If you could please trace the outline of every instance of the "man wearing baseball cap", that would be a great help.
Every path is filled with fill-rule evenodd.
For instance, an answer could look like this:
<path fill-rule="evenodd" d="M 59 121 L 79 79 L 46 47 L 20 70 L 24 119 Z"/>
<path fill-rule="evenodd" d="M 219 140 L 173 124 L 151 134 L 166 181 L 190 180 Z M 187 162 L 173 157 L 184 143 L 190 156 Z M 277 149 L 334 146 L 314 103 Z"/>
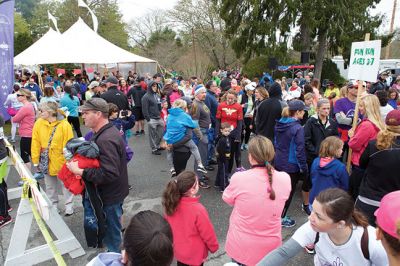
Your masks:
<path fill-rule="evenodd" d="M 82 115 L 85 125 L 91 129 L 94 133 L 91 139 L 98 145 L 100 154 L 99 156 L 100 168 L 87 168 L 83 169 L 79 168 L 77 161 L 71 161 L 66 164 L 71 172 L 82 177 L 87 182 L 93 183 L 96 186 L 97 192 L 101 199 L 105 216 L 107 228 L 103 242 L 109 251 L 119 253 L 121 245 L 121 219 L 123 211 L 122 206 L 124 200 L 128 194 L 128 179 L 126 159 L 125 143 L 121 136 L 118 130 L 108 119 L 109 111 L 109 107 L 106 101 L 100 98 L 93 98 L 85 102 L 81 107 Z"/>
<path fill-rule="evenodd" d="M 384 248 L 386 250 L 390 266 L 400 265 L 400 190 L 389 193 L 384 196 L 380 202 L 380 206 L 375 212 L 377 228 L 377 239 L 381 241 Z"/>
<path fill-rule="evenodd" d="M 117 78 L 113 76 L 110 76 L 106 79 L 107 91 L 103 93 L 100 97 L 105 100 L 106 100 L 107 103 L 112 103 L 116 105 L 117 105 L 119 110 L 128 110 L 130 109 L 128 100 L 126 96 L 120 91 L 118 89 L 118 84 L 119 82 Z"/>

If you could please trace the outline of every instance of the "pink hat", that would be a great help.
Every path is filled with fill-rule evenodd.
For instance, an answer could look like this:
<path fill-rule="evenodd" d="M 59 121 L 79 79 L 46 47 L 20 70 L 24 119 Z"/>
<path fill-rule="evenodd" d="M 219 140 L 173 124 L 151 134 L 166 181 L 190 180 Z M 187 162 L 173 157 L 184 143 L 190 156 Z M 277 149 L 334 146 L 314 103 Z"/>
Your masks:
<path fill-rule="evenodd" d="M 376 221 L 380 228 L 387 233 L 392 236 L 398 239 L 400 238 L 397 234 L 397 229 L 396 225 L 400 220 L 400 190 L 386 194 L 382 199 L 380 203 L 380 207 L 375 211 Z"/>

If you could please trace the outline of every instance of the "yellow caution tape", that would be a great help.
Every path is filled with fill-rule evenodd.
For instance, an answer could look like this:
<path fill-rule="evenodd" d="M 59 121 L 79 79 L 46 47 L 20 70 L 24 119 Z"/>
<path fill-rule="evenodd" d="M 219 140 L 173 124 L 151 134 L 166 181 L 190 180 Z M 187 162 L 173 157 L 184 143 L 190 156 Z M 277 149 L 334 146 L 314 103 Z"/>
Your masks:
<path fill-rule="evenodd" d="M 23 184 L 22 194 L 21 198 L 28 199 L 30 203 L 33 215 L 34 215 L 37 224 L 41 232 L 44 237 L 46 242 L 50 249 L 57 264 L 58 265 L 62 266 L 66 266 L 67 265 L 64 260 L 60 252 L 54 243 L 54 242 L 49 232 L 38 211 L 35 203 L 33 199 L 29 198 L 29 194 L 30 186 L 35 186 L 37 185 L 37 181 L 33 179 L 24 177 L 20 177 L 24 183 Z"/>
<path fill-rule="evenodd" d="M 67 265 L 64 260 L 60 252 L 56 246 L 49 232 L 38 211 L 35 203 L 31 196 L 29 198 L 30 190 L 30 186 L 37 186 L 37 181 L 34 179 L 21 176 L 21 180 L 23 181 L 23 185 L 21 199 L 29 199 L 32 211 L 38 226 L 41 232 L 55 259 L 57 264 L 61 266 L 65 266 Z M 22 160 L 17 153 L 13 150 L 13 146 L 8 143 L 8 141 L 4 141 L 6 142 L 6 146 L 10 151 L 10 156 L 15 166 L 17 162 L 23 164 Z"/>
<path fill-rule="evenodd" d="M 29 199 L 29 200 L 32 210 L 34 216 L 38 226 L 42 233 L 45 239 L 47 244 L 52 252 L 57 264 L 58 265 L 62 266 L 66 266 L 67 265 L 64 260 L 60 252 L 54 243 L 53 239 L 48 231 L 46 226 L 36 208 L 36 206 L 32 198 Z"/>

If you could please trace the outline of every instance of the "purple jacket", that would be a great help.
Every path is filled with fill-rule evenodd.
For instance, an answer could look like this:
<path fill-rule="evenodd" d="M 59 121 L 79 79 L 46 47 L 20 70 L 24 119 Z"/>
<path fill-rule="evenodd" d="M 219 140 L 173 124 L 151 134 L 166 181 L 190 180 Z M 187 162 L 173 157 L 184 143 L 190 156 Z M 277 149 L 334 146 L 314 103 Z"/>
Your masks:
<path fill-rule="evenodd" d="M 283 171 L 289 173 L 294 173 L 298 172 L 307 173 L 308 169 L 306 161 L 305 146 L 304 130 L 299 121 L 293 118 L 282 117 L 276 124 L 275 129 L 275 135 L 274 144 L 276 152 L 275 157 L 275 166 L 278 171 Z"/>

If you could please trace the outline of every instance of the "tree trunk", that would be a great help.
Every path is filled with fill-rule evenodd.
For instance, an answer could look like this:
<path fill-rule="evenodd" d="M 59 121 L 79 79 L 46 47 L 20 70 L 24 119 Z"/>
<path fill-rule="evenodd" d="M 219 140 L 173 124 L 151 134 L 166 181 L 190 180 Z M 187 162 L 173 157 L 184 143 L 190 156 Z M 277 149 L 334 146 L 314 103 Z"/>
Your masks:
<path fill-rule="evenodd" d="M 316 56 L 316 61 L 314 71 L 314 78 L 321 79 L 322 69 L 323 62 L 327 48 L 327 31 L 322 31 L 324 32 L 320 32 L 317 39 L 318 39 L 317 51 Z"/>
<path fill-rule="evenodd" d="M 306 22 L 308 22 L 303 20 L 304 21 L 300 26 L 301 45 L 301 53 L 309 53 L 311 48 L 311 43 L 310 28 Z"/>

